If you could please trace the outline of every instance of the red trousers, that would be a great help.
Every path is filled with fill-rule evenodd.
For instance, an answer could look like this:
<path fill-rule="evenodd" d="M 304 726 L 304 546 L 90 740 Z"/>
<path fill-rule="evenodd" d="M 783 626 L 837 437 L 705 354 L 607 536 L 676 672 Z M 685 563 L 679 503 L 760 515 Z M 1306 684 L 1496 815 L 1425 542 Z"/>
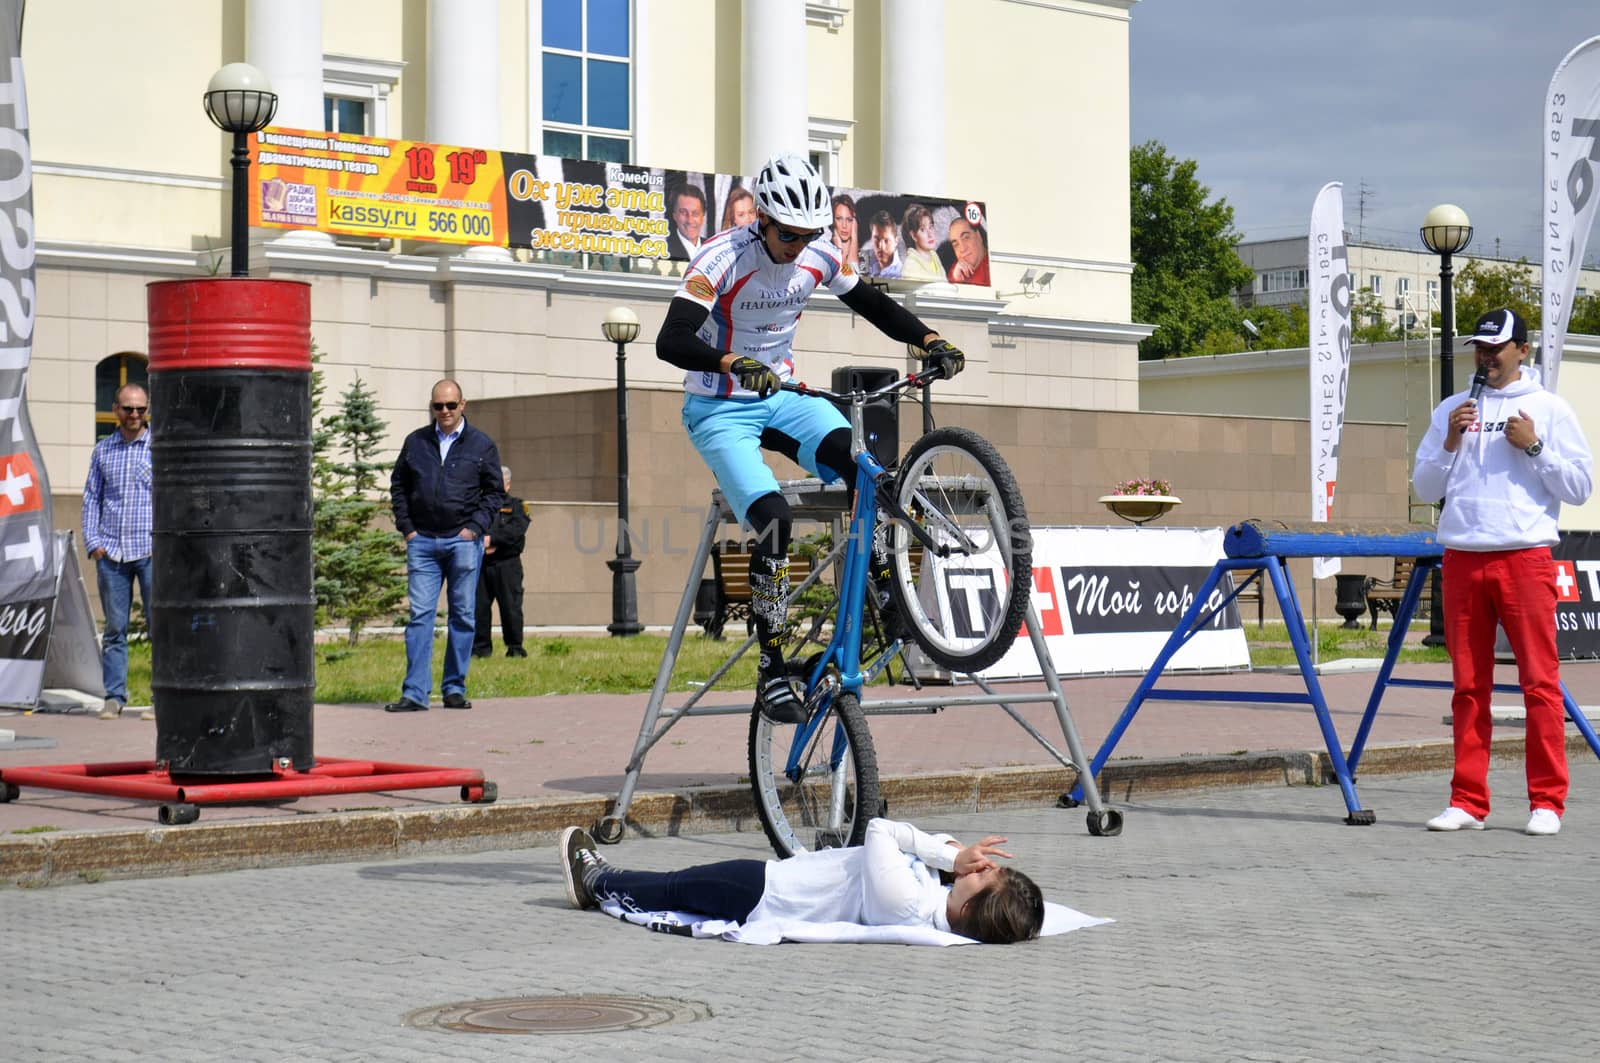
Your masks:
<path fill-rule="evenodd" d="M 1562 815 L 1569 784 L 1565 748 L 1565 713 L 1560 685 L 1555 634 L 1556 572 L 1548 547 L 1489 552 L 1446 550 L 1443 561 L 1444 632 L 1453 670 L 1452 708 L 1455 762 L 1449 803 L 1481 819 L 1491 811 L 1487 779 L 1492 729 L 1491 706 L 1497 621 L 1505 631 L 1516 659 L 1526 710 L 1525 766 L 1530 809 L 1547 808 Z"/>

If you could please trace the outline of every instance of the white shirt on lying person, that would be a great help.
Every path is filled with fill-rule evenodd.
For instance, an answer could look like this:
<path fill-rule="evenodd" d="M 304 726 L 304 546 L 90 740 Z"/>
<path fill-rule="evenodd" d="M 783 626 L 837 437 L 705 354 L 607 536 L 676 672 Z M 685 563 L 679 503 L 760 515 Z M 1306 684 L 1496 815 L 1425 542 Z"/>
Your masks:
<path fill-rule="evenodd" d="M 950 932 L 946 909 L 950 888 L 941 884 L 938 871 L 952 871 L 958 850 L 950 834 L 931 835 L 903 822 L 875 818 L 868 823 L 863 846 L 806 852 L 784 861 L 767 861 L 764 894 L 746 921 L 752 923 L 765 919 L 796 919 L 811 922 L 847 922 L 870 926 L 927 925 Z"/>

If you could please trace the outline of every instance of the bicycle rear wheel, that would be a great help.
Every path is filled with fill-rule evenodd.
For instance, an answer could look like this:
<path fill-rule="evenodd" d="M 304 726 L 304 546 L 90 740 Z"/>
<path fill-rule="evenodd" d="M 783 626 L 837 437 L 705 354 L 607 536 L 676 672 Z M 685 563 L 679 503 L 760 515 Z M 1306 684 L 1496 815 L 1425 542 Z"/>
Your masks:
<path fill-rule="evenodd" d="M 899 506 L 936 547 L 931 564 L 923 541 L 903 521 L 892 520 L 886 533 L 891 569 L 890 589 L 919 646 L 932 660 L 956 672 L 976 672 L 996 662 L 1011 648 L 1028 607 L 1031 590 L 1031 537 L 1021 493 L 1006 462 L 989 442 L 967 429 L 950 427 L 929 432 L 914 443 L 903 460 L 893 489 Z"/>
<path fill-rule="evenodd" d="M 758 813 L 766 835 L 780 858 L 811 850 L 861 844 L 868 821 L 881 811 L 875 752 L 857 696 L 839 692 L 827 714 L 807 742 L 798 759 L 799 778 L 793 782 L 785 773 L 787 757 L 798 727 L 771 723 L 758 712 L 752 714 L 749 738 L 749 764 Z"/>

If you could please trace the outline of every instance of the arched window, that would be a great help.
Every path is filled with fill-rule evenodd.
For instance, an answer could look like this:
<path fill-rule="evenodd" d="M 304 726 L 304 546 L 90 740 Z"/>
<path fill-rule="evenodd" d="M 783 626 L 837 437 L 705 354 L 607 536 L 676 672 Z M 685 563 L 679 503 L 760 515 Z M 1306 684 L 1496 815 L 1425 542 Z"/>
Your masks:
<path fill-rule="evenodd" d="M 125 351 L 105 357 L 97 364 L 95 372 L 96 387 L 95 426 L 95 436 L 96 442 L 116 429 L 117 421 L 112 409 L 118 391 L 126 384 L 136 384 L 147 389 L 147 357 L 137 352 Z"/>

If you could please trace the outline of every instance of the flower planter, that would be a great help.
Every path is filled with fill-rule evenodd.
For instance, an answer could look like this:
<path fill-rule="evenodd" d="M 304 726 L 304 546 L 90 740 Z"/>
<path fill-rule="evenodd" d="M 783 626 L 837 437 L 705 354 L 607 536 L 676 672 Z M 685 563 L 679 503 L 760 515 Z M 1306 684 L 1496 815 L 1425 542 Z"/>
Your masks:
<path fill-rule="evenodd" d="M 1116 515 L 1137 525 L 1142 525 L 1163 515 L 1182 502 L 1179 497 L 1168 495 L 1122 495 L 1112 494 L 1099 497 L 1098 501 Z"/>

